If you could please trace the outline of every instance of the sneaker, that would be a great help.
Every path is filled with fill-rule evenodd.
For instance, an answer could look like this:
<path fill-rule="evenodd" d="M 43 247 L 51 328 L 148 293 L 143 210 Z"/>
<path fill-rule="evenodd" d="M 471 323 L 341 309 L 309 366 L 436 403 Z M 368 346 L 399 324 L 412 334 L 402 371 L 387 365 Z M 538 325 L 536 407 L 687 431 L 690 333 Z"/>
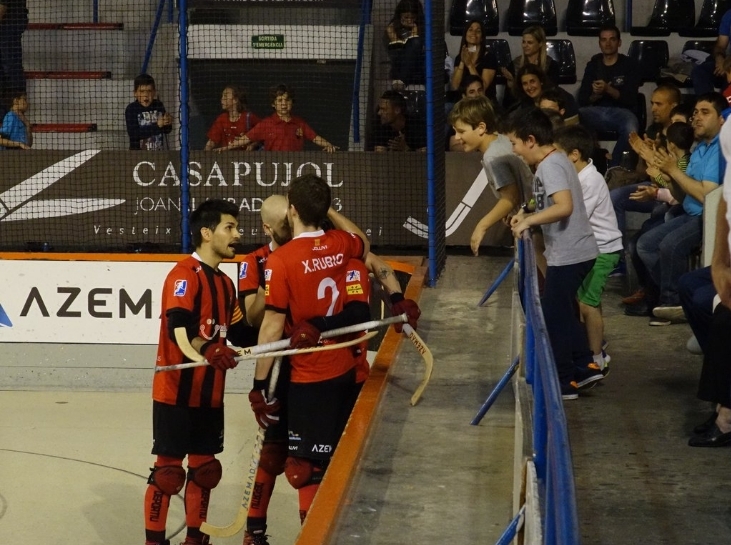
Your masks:
<path fill-rule="evenodd" d="M 198 539 L 192 538 L 189 536 L 186 537 L 185 541 L 180 543 L 180 545 L 213 545 L 209 541 L 209 536 L 204 534 L 202 538 Z"/>
<path fill-rule="evenodd" d="M 653 311 L 653 315 L 658 318 L 668 320 L 672 322 L 683 322 L 687 321 L 684 314 L 682 306 L 662 305 L 654 308 Z"/>
<path fill-rule="evenodd" d="M 605 365 L 608 365 L 611 361 L 612 358 L 611 357 L 605 350 L 606 349 L 602 349 L 602 354 L 603 360 Z"/>
<path fill-rule="evenodd" d="M 245 531 L 243 545 L 269 545 L 268 538 L 266 534 L 262 532 L 250 533 L 247 531 Z"/>
<path fill-rule="evenodd" d="M 642 287 L 632 294 L 626 297 L 621 300 L 622 304 L 629 305 L 635 305 L 642 302 L 645 297 L 645 291 Z"/>
<path fill-rule="evenodd" d="M 667 319 L 652 317 L 649 322 L 649 325 L 657 327 L 658 326 L 668 326 L 672 324 L 672 321 Z"/>
<path fill-rule="evenodd" d="M 625 262 L 621 261 L 620 261 L 614 269 L 610 272 L 609 277 L 621 277 L 626 276 L 626 266 Z"/>
<path fill-rule="evenodd" d="M 592 362 L 583 367 L 577 367 L 575 373 L 575 380 L 578 389 L 585 389 L 593 386 L 598 381 L 602 380 L 604 377 L 601 370 L 597 364 Z"/>
<path fill-rule="evenodd" d="M 561 392 L 563 400 L 573 400 L 578 399 L 578 384 L 574 381 L 565 384 L 561 384 Z"/>

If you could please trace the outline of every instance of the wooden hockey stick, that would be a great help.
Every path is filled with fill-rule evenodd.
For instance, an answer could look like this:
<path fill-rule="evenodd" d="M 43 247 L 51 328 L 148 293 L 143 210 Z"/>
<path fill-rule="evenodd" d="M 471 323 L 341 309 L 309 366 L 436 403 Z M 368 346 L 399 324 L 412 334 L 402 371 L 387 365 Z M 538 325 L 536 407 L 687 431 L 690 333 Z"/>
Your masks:
<path fill-rule="evenodd" d="M 431 377 L 433 370 L 433 356 L 431 351 L 423 340 L 409 324 L 403 325 L 403 331 L 421 355 L 424 361 L 425 367 L 424 375 L 420 383 L 411 398 L 410 402 L 412 406 L 416 405 L 420 399 Z"/>
<path fill-rule="evenodd" d="M 227 526 L 221 527 L 214 526 L 205 521 L 201 524 L 201 532 L 214 537 L 229 537 L 238 533 L 245 526 L 248 514 L 249 506 L 254 488 L 256 475 L 259 463 L 265 437 L 266 429 L 260 426 L 255 439 L 255 443 L 247 473 L 244 485 L 244 491 L 239 510 L 234 521 Z M 277 357 L 273 365 L 268 388 L 268 399 L 272 399 L 278 379 L 281 365 L 281 357 Z"/>
<path fill-rule="evenodd" d="M 237 349 L 237 352 L 242 355 L 235 357 L 236 361 L 248 361 L 266 357 L 279 357 L 316 352 L 334 350 L 351 346 L 373 337 L 378 333 L 375 331 L 371 331 L 360 337 L 339 343 L 299 349 L 291 349 L 252 354 L 244 354 L 249 349 Z M 160 372 L 173 371 L 203 366 L 208 365 L 208 362 L 190 346 L 189 353 L 196 353 L 198 359 L 192 362 L 177 364 L 166 366 L 155 366 L 155 372 Z M 181 343 L 185 344 L 185 340 L 177 339 L 180 347 Z M 192 358 L 183 352 L 190 360 Z M 185 335 L 184 328 L 182 335 Z"/>
<path fill-rule="evenodd" d="M 323 332 L 321 338 L 330 338 L 345 334 L 360 332 L 370 329 L 374 329 L 396 323 L 404 323 L 408 321 L 408 317 L 405 313 L 400 315 L 378 320 L 371 321 L 335 329 Z M 205 361 L 202 357 L 191 345 L 186 332 L 185 328 L 179 327 L 174 330 L 174 336 L 179 348 L 184 355 L 193 362 Z M 239 352 L 241 356 L 257 355 L 278 350 L 283 350 L 289 347 L 290 339 L 285 339 L 277 341 L 240 349 Z M 156 372 L 164 369 L 156 367 Z"/>

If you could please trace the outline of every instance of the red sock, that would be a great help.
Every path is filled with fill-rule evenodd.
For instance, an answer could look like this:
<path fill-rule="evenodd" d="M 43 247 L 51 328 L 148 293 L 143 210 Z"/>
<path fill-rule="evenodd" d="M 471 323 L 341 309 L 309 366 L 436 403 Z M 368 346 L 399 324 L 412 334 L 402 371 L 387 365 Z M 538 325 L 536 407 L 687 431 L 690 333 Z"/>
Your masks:
<path fill-rule="evenodd" d="M 155 484 L 149 484 L 146 491 L 144 502 L 144 510 L 146 537 L 147 541 L 162 543 L 165 538 L 165 531 L 170 499 L 170 495 L 164 494 Z M 161 456 L 157 456 L 154 467 L 171 466 L 176 465 L 182 467 L 182 459 L 173 458 Z"/>
<path fill-rule="evenodd" d="M 301 523 L 304 523 L 305 518 L 313 502 L 320 485 L 319 483 L 315 484 L 307 485 L 299 489 L 298 488 L 299 502 L 299 507 Z"/>
<path fill-rule="evenodd" d="M 186 483 L 185 494 L 185 501 L 186 523 L 188 530 L 188 536 L 195 537 L 199 536 L 199 531 L 195 531 L 191 533 L 191 529 L 197 530 L 201 527 L 202 522 L 206 520 L 210 495 L 210 489 L 205 489 L 201 487 L 189 478 Z M 189 455 L 188 460 L 189 469 L 199 467 L 213 460 L 215 457 L 208 455 Z"/>
<path fill-rule="evenodd" d="M 248 517 L 261 518 L 266 518 L 268 508 L 276 480 L 276 476 L 266 471 L 259 467 L 255 478 L 255 482 L 248 513 Z"/>

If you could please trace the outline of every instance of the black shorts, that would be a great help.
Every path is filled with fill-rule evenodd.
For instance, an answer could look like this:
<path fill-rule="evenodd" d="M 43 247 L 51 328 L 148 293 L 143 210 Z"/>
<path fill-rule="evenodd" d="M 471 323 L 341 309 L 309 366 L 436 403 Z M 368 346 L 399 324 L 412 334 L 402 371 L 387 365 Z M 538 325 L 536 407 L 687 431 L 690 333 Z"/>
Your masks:
<path fill-rule="evenodd" d="M 280 418 L 279 423 L 269 425 L 265 432 L 265 442 L 286 442 L 288 437 L 288 392 L 290 384 L 291 370 L 289 359 L 285 357 L 282 361 L 278 380 L 276 385 L 274 394 L 280 404 L 280 409 L 277 414 Z"/>
<path fill-rule="evenodd" d="M 344 374 L 326 381 L 311 383 L 291 383 L 289 390 L 289 407 L 288 452 L 289 456 L 320 460 L 329 460 L 332 456 L 352 410 L 354 400 L 355 368 Z"/>
<path fill-rule="evenodd" d="M 223 451 L 224 431 L 224 408 L 213 408 L 181 407 L 153 401 L 153 443 L 152 454 L 179 458 L 183 458 L 188 454 L 216 454 Z"/>

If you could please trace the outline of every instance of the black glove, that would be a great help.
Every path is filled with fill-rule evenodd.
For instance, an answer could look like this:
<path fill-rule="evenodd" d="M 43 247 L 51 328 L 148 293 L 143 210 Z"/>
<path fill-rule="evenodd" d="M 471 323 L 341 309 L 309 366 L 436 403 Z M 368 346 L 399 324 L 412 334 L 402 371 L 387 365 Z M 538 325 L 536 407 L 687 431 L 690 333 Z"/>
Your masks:
<path fill-rule="evenodd" d="M 211 366 L 219 370 L 223 371 L 234 368 L 238 365 L 238 361 L 234 358 L 238 357 L 238 353 L 234 350 L 227 346 L 216 342 L 209 342 L 203 346 L 202 354 Z"/>
<path fill-rule="evenodd" d="M 395 316 L 406 313 L 408 317 L 408 323 L 415 331 L 417 328 L 417 322 L 420 316 L 421 311 L 417 303 L 410 299 L 405 299 L 402 293 L 394 293 L 389 296 L 392 304 L 391 310 L 393 315 Z M 398 323 L 394 324 L 395 330 L 400 333 L 402 332 L 403 325 Z"/>
<path fill-rule="evenodd" d="M 289 347 L 298 349 L 314 347 L 318 344 L 321 334 L 321 330 L 309 321 L 305 320 L 297 324 L 293 329 L 291 333 Z"/>

